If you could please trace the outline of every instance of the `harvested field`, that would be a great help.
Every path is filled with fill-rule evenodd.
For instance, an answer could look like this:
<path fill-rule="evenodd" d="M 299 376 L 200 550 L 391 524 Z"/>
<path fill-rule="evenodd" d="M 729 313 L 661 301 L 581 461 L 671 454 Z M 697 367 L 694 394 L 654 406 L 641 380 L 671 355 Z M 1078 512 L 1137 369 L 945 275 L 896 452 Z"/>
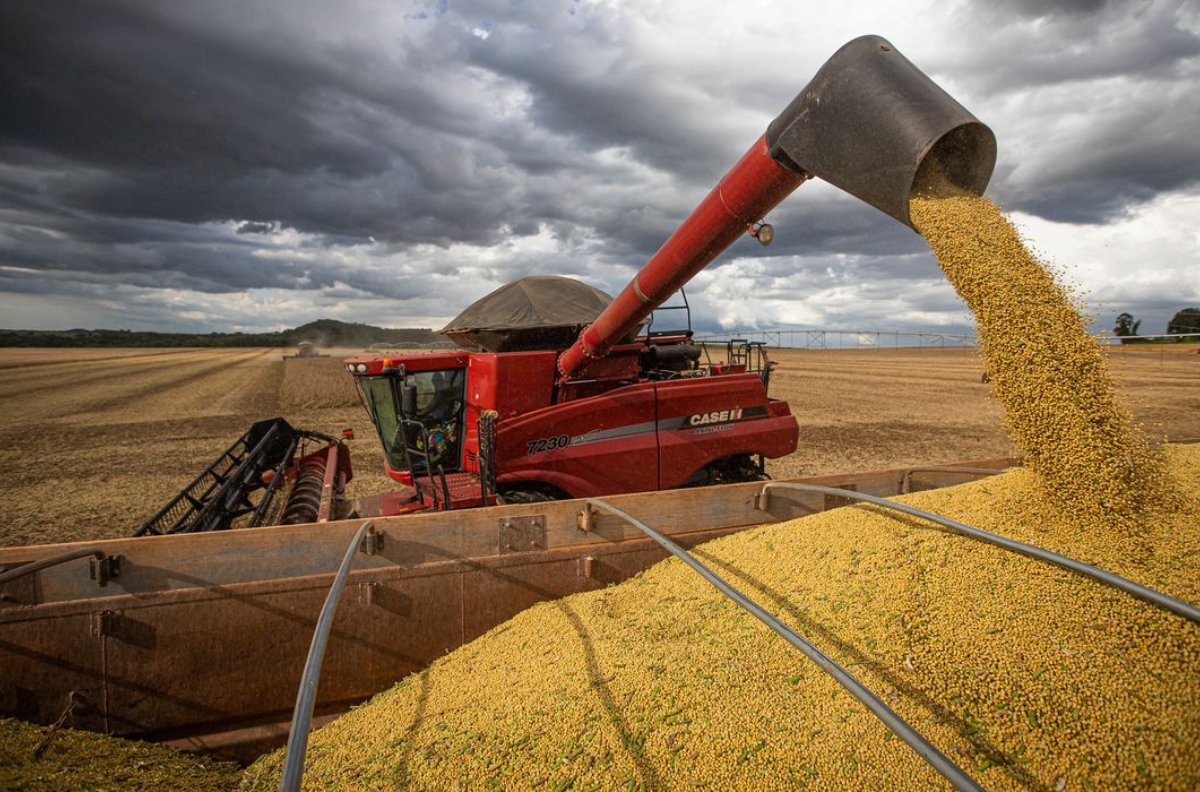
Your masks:
<path fill-rule="evenodd" d="M 781 363 L 771 379 L 771 395 L 788 400 L 801 425 L 800 446 L 794 454 L 768 464 L 769 473 L 778 478 L 926 464 L 942 464 L 972 459 L 1018 455 L 1005 432 L 1000 405 L 992 398 L 990 385 L 982 383 L 983 364 L 974 348 L 917 349 L 809 350 L 772 350 L 771 355 Z M 1200 395 L 1195 386 L 1200 377 L 1200 358 L 1191 345 L 1104 347 L 1104 353 L 1122 399 L 1152 439 L 1200 439 Z"/>
<path fill-rule="evenodd" d="M 11 500 L 0 528 L 0 544 L 7 546 L 118 537 L 129 534 L 256 421 L 281 415 L 296 426 L 335 435 L 354 426 L 358 439 L 350 444 L 355 475 L 350 494 L 358 496 L 391 488 L 382 471 L 381 450 L 340 362 L 352 349 L 323 358 L 282 360 L 279 350 L 98 350 L 0 349 L 0 463 L 7 473 Z M 780 365 L 772 380 L 772 395 L 788 400 L 801 425 L 801 446 L 794 455 L 768 463 L 775 478 L 950 462 L 1015 454 L 987 385 L 981 383 L 982 365 L 974 349 L 772 350 Z M 1200 438 L 1199 357 L 1191 346 L 1117 347 L 1105 351 L 1122 396 L 1151 437 Z"/>
<path fill-rule="evenodd" d="M 189 352 L 198 354 L 210 351 L 205 349 L 137 348 L 83 348 L 61 349 L 33 348 L 6 348 L 0 351 L 0 369 L 32 366 L 57 365 L 67 358 L 78 363 L 93 363 L 121 359 L 149 357 L 163 355 L 177 356 Z"/>
<path fill-rule="evenodd" d="M 339 357 L 283 361 L 278 350 L 84 350 L 19 350 L 0 350 L 0 397 L 5 407 L 0 429 L 0 464 L 7 470 L 13 497 L 0 530 L 0 543 L 9 546 L 128 536 L 256 421 L 282 415 L 296 426 L 336 435 L 349 425 L 366 431 L 363 441 L 351 444 L 356 487 L 388 488 L 380 469 L 380 455 Z"/>

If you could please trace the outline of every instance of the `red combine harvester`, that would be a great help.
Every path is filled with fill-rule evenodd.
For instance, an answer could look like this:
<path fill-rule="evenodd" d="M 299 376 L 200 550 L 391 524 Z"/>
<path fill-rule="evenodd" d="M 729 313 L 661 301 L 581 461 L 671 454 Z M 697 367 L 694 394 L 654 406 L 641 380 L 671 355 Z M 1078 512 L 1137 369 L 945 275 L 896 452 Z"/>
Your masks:
<path fill-rule="evenodd" d="M 767 395 L 772 364 L 761 345 L 729 344 L 724 362 L 712 364 L 689 331 L 640 332 L 659 307 L 745 233 L 767 244 L 775 232 L 761 218 L 805 181 L 818 176 L 909 225 L 908 197 L 932 181 L 981 195 L 996 163 L 993 133 L 880 37 L 864 36 L 838 50 L 615 299 L 575 280 L 548 276 L 524 278 L 473 304 L 444 330 L 463 350 L 346 359 L 383 447 L 387 471 L 402 487 L 349 504 L 343 490 L 351 474 L 344 454 L 316 451 L 325 464 L 320 504 L 295 509 L 320 521 L 357 515 L 370 517 L 752 481 L 764 477 L 764 461 L 794 452 L 799 428 L 788 404 Z M 264 513 L 253 501 L 292 481 L 306 465 L 246 448 L 245 462 L 210 486 L 208 495 L 180 494 L 198 516 L 212 500 L 232 516 Z M 150 533 L 208 531 L 205 520 L 182 520 L 168 529 L 142 528 Z M 255 458 L 270 460 L 271 468 L 256 466 Z"/>
<path fill-rule="evenodd" d="M 563 351 L 575 338 L 572 325 L 462 327 L 459 319 L 444 331 L 465 343 L 476 342 L 478 349 L 346 360 L 384 447 L 387 472 L 406 486 L 398 491 L 364 499 L 358 506 L 362 516 L 380 516 L 430 508 L 445 509 L 590 496 L 752 480 L 763 476 L 763 460 L 794 452 L 799 428 L 786 403 L 767 397 L 771 364 L 760 346 L 741 345 L 733 362 L 701 366 L 702 349 L 691 342 L 690 333 L 650 333 L 618 343 L 581 373 L 561 370 Z M 595 291 L 583 284 L 563 278 L 528 278 L 505 287 L 469 309 L 463 316 L 476 316 L 515 293 L 548 294 L 549 305 L 579 303 L 571 297 Z"/>
<path fill-rule="evenodd" d="M 764 459 L 790 455 L 798 444 L 798 426 L 787 403 L 768 397 L 771 363 L 761 346 L 731 344 L 722 364 L 700 364 L 701 353 L 688 332 L 635 334 L 649 316 L 739 237 L 748 233 L 766 245 L 774 231 L 760 219 L 808 178 L 819 176 L 910 225 L 907 202 L 913 187 L 935 175 L 971 193 L 982 193 L 995 163 L 995 143 L 991 132 L 881 39 L 864 36 L 839 51 L 646 264 L 615 300 L 569 279 L 531 278 L 506 286 L 472 306 L 442 331 L 472 351 L 347 359 L 383 446 L 388 474 L 406 486 L 398 492 L 367 498 L 358 505 L 362 516 L 381 516 L 425 509 L 448 509 L 750 481 L 764 476 Z"/>

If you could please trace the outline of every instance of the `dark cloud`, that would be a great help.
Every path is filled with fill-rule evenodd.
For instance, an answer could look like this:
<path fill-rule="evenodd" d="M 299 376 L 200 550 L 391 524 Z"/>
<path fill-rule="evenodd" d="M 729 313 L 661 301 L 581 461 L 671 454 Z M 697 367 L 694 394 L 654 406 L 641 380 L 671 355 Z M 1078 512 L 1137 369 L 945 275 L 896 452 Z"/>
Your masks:
<path fill-rule="evenodd" d="M 1096 13 L 1108 6 L 1111 0 L 999 0 L 995 2 L 996 7 L 1013 9 L 1023 16 L 1035 19 L 1050 17 L 1078 17 Z"/>
<path fill-rule="evenodd" d="M 616 293 L 837 47 L 825 25 L 796 34 L 747 24 L 728 38 L 743 49 L 671 50 L 685 20 L 668 30 L 642 12 L 559 1 L 535 5 L 446 0 L 430 3 L 205 0 L 183 3 L 6 0 L 0 11 L 0 292 L 90 297 L 107 284 L 155 327 L 172 313 L 154 302 L 155 289 L 198 304 L 185 312 L 223 329 L 218 297 L 243 310 L 230 295 L 271 291 L 330 314 L 394 310 L 443 319 L 504 282 L 536 271 L 575 275 Z M 1200 41 L 1183 19 L 1185 3 L 1012 2 L 960 6 L 948 20 L 983 35 L 964 35 L 906 52 L 996 129 L 1002 154 L 992 190 L 1007 208 L 1072 223 L 1109 223 L 1168 192 L 1193 190 L 1200 182 L 1200 141 L 1194 76 Z M 853 309 L 850 292 L 925 321 L 953 304 L 921 239 L 908 228 L 822 183 L 810 183 L 770 214 L 778 237 L 768 250 L 742 239 L 712 269 L 738 281 L 721 290 L 718 278 L 697 278 L 696 302 L 713 316 L 755 316 L 750 295 L 808 305 L 807 312 L 841 320 Z"/>
<path fill-rule="evenodd" d="M 955 75 L 955 81 L 968 84 L 971 103 L 998 134 L 1001 157 L 992 189 L 1007 207 L 1061 222 L 1096 224 L 1117 219 L 1163 192 L 1192 190 L 1200 184 L 1200 136 L 1193 131 L 1200 116 L 1200 96 L 1194 78 L 1200 58 L 1200 31 L 1185 2 L 1089 2 L 1040 3 L 1031 1 L 973 5 L 963 12 L 962 23 L 990 34 L 961 43 L 939 68 Z"/>
<path fill-rule="evenodd" d="M 49 149 L 75 161 L 139 171 L 183 168 L 189 177 L 228 178 L 248 167 L 289 171 L 311 168 L 315 163 L 343 173 L 364 173 L 369 165 L 361 148 L 331 146 L 305 112 L 311 102 L 310 87 L 321 75 L 312 63 L 248 48 L 175 24 L 143 3 L 66 3 L 58 7 L 17 1 L 5 8 L 5 43 L 0 70 L 8 85 L 4 131 L 6 141 Z"/>
<path fill-rule="evenodd" d="M 429 130 L 456 126 L 431 74 L 404 81 L 404 62 L 392 63 L 388 53 L 359 53 L 310 42 L 313 31 L 273 30 L 260 38 L 246 34 L 246 16 L 264 15 L 282 24 L 288 8 L 250 3 L 243 14 L 230 13 L 233 5 L 200 3 L 207 10 L 226 11 L 206 17 L 186 8 L 142 3 L 67 3 L 53 8 L 36 2 L 5 3 L 0 78 L 6 87 L 0 143 L 50 153 L 72 166 L 88 168 L 87 178 L 61 177 L 44 188 L 64 208 L 128 217 L 153 217 L 194 223 L 244 217 L 254 222 L 277 222 L 302 231 L 340 235 L 383 234 L 396 227 L 395 217 L 416 218 L 398 238 L 423 238 L 419 218 L 434 213 L 433 194 L 478 189 L 472 172 L 457 174 L 442 167 L 457 154 Z"/>
<path fill-rule="evenodd" d="M 268 234 L 274 232 L 278 227 L 277 223 L 251 222 L 247 221 L 240 224 L 237 229 L 237 234 Z"/>

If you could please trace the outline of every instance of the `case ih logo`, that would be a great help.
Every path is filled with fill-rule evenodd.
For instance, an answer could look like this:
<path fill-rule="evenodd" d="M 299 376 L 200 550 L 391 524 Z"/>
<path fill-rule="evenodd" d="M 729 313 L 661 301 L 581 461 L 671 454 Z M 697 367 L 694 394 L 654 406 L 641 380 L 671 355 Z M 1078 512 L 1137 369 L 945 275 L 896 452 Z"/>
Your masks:
<path fill-rule="evenodd" d="M 696 414 L 691 415 L 687 423 L 692 426 L 704 426 L 713 424 L 724 423 L 740 420 L 743 412 L 741 408 L 733 408 L 733 409 Z"/>

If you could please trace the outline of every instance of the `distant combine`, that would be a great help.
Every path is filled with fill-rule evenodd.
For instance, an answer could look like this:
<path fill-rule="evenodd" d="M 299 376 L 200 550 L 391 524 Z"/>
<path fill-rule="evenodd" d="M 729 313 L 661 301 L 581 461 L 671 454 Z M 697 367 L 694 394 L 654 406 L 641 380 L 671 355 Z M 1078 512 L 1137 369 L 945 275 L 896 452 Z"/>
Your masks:
<path fill-rule="evenodd" d="M 297 352 L 293 355 L 283 355 L 284 360 L 296 358 L 313 358 L 328 357 L 327 354 L 317 353 L 315 344 L 310 341 L 300 341 L 297 345 Z"/>

